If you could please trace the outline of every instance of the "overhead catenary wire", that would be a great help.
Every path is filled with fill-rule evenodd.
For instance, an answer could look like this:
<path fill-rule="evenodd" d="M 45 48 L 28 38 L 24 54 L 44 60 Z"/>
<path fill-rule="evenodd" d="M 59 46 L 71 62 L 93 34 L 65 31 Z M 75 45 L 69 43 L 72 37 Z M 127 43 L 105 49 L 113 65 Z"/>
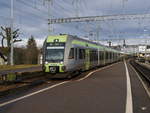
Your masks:
<path fill-rule="evenodd" d="M 22 4 L 27 7 L 29 7 L 35 10 L 36 11 L 40 12 L 44 14 L 47 13 L 47 12 L 38 8 L 33 5 L 34 3 L 31 4 L 31 3 L 26 2 L 22 0 L 15 0 L 19 3 Z"/>
<path fill-rule="evenodd" d="M 61 16 L 65 17 L 63 16 L 68 16 L 72 17 L 74 13 L 74 9 L 73 8 L 71 3 L 70 5 L 70 3 L 65 1 L 65 0 L 63 2 L 63 7 L 61 3 L 60 5 L 60 2 L 56 0 L 57 1 L 54 1 L 55 4 L 52 10 L 54 9 L 55 12 L 57 8 L 59 11 L 59 8 L 63 10 L 63 15 Z M 60 15 L 59 13 L 58 15 Z"/>
<path fill-rule="evenodd" d="M 10 17 L 7 17 L 0 15 L 0 19 L 1 18 L 5 19 L 10 20 Z"/>
<path fill-rule="evenodd" d="M 7 4 L 5 0 L 5 3 L 4 1 L 0 1 L 1 5 L 4 7 L 5 5 L 6 8 L 10 8 L 10 6 L 9 1 Z"/>
<path fill-rule="evenodd" d="M 58 9 L 58 11 L 55 10 L 60 8 L 61 12 L 63 9 L 63 12 L 65 13 L 61 14 L 63 17 L 66 16 L 72 16 L 73 12 L 70 8 L 69 10 L 62 6 L 59 2 L 55 2 L 55 4 L 52 9 L 51 9 L 53 13 L 57 13 L 59 16 L 60 14 Z"/>
<path fill-rule="evenodd" d="M 25 3 L 23 4 L 27 7 L 29 7 L 36 10 L 33 6 L 32 7 L 30 3 L 30 5 L 27 3 L 21 0 L 15 0 L 18 1 L 21 3 Z M 27 11 L 23 11 L 23 13 L 26 13 L 31 14 L 37 17 L 37 16 L 40 18 L 41 18 L 43 17 L 39 15 L 39 16 L 38 15 L 38 14 Z M 20 7 L 20 10 L 17 6 L 17 9 L 15 6 L 16 11 L 15 9 L 15 13 L 20 11 L 21 9 Z M 1 18 L 10 19 L 10 17 L 1 16 L 0 14 L 0 16 Z M 4 2 L 5 5 L 9 6 L 8 8 L 11 8 L 9 7 L 11 6 L 7 5 L 9 4 Z M 39 11 L 41 11 L 40 9 Z M 16 1 L 16 3 L 17 3 L 17 2 Z"/>
<path fill-rule="evenodd" d="M 35 19 L 43 19 L 44 20 L 48 19 L 46 17 L 45 18 L 43 14 L 46 14 L 47 12 L 46 11 L 43 12 L 42 10 L 38 10 L 31 5 L 27 5 L 27 4 L 25 4 L 25 7 L 28 7 L 34 10 L 34 11 L 32 11 L 31 10 L 29 11 L 29 10 L 22 10 L 22 8 L 19 8 L 17 7 L 15 8 L 16 10 L 15 10 L 15 13 L 17 13 L 20 14 L 25 17 L 26 16 L 27 19 L 29 16 L 26 15 L 32 15 L 32 16 L 30 16 L 30 18 L 34 18 L 34 15 L 36 17 L 39 17 Z M 25 2 L 19 2 L 19 3 L 25 3 Z M 17 0 L 17 1 L 22 1 L 22 0 Z M 35 13 L 36 10 L 38 13 Z M 25 15 L 25 14 L 27 14 Z M 45 16 L 46 16 L 46 15 Z"/>
<path fill-rule="evenodd" d="M 47 18 L 43 18 L 45 17 L 32 13 L 34 12 L 22 11 L 22 13 L 21 12 L 17 11 L 14 12 L 17 13 L 29 19 L 31 18 L 35 18 L 38 20 L 47 20 Z M 33 16 L 33 17 L 28 18 L 25 14 L 23 14 L 24 13 L 29 14 Z M 36 18 L 37 16 L 39 18 Z M 35 16 L 36 17 L 34 17 L 34 16 Z"/>

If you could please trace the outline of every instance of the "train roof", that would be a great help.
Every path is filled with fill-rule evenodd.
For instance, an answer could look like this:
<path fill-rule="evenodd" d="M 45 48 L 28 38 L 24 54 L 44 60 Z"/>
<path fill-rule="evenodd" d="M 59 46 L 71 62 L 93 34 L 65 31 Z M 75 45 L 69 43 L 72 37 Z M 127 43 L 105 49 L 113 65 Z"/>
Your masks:
<path fill-rule="evenodd" d="M 51 42 L 52 40 L 52 43 L 54 39 L 55 41 L 56 37 L 58 40 L 58 37 L 61 41 L 62 42 L 66 42 L 67 40 L 67 38 L 72 38 L 70 39 L 75 40 L 73 41 L 79 44 L 83 44 L 85 42 L 89 44 L 87 45 L 90 45 L 96 48 L 102 48 L 108 51 L 113 51 L 114 52 L 121 53 L 121 51 L 116 50 L 109 47 L 103 45 L 99 43 L 94 42 L 86 39 L 80 38 L 77 36 L 70 35 L 64 34 L 60 34 L 62 35 L 52 35 L 47 37 L 46 42 Z"/>

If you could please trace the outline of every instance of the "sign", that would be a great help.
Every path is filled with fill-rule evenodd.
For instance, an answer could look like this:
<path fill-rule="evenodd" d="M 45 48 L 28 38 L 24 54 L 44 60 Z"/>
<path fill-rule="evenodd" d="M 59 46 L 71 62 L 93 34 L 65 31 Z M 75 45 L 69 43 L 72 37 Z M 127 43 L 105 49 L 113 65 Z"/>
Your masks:
<path fill-rule="evenodd" d="M 145 46 L 139 46 L 139 52 L 145 52 L 147 47 Z"/>
<path fill-rule="evenodd" d="M 53 47 L 56 46 L 65 46 L 65 43 L 57 42 L 51 42 L 53 43 L 48 43 L 45 45 Z"/>
<path fill-rule="evenodd" d="M 64 49 L 64 47 L 47 47 L 47 49 Z"/>

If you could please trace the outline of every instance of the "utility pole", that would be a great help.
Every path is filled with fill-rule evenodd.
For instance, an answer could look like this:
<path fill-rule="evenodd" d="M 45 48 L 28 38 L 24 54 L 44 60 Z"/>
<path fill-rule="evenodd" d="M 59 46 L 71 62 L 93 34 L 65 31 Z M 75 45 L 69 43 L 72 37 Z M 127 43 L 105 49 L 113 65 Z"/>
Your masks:
<path fill-rule="evenodd" d="M 73 2 L 72 2 L 75 8 L 75 12 L 76 10 L 75 15 L 77 17 L 79 17 L 79 7 L 80 9 L 79 5 L 81 1 L 82 0 L 73 0 Z"/>
<path fill-rule="evenodd" d="M 122 0 L 122 4 L 123 14 L 125 13 L 125 3 L 129 1 L 127 0 Z"/>
<path fill-rule="evenodd" d="M 124 38 L 123 43 L 123 47 L 126 48 L 126 42 Z"/>
<path fill-rule="evenodd" d="M 90 35 L 88 34 L 90 34 L 89 21 L 86 21 L 86 25 L 85 29 L 87 32 L 87 37 L 90 41 Z"/>
<path fill-rule="evenodd" d="M 53 0 L 43 0 L 45 1 L 43 2 L 47 2 L 48 8 L 48 19 L 52 18 L 51 17 L 51 15 L 50 8 L 52 7 L 50 7 Z M 49 24 L 48 22 L 48 33 L 50 36 L 51 33 L 51 29 L 52 31 L 51 26 L 53 24 Z M 44 3 L 44 4 L 45 4 L 46 3 Z"/>
<path fill-rule="evenodd" d="M 111 41 L 108 41 L 109 47 L 111 47 L 112 43 Z"/>
<path fill-rule="evenodd" d="M 11 15 L 10 13 L 11 19 L 11 26 L 10 24 L 11 28 L 11 47 L 10 60 L 10 64 L 13 65 L 14 65 L 14 59 L 13 58 L 14 54 L 14 50 L 13 37 L 13 29 L 14 15 L 14 0 L 11 0 L 11 12 L 10 10 Z"/>
<path fill-rule="evenodd" d="M 50 11 L 51 0 L 48 0 L 48 18 L 52 17 L 51 16 Z M 51 27 L 49 23 L 48 28 L 48 32 L 50 36 L 51 33 Z"/>
<path fill-rule="evenodd" d="M 100 30 L 99 32 L 100 28 L 100 25 L 98 25 L 97 28 L 97 43 L 99 44 L 98 40 L 99 42 L 99 37 L 100 33 L 99 35 Z M 100 48 L 98 46 L 98 66 L 100 63 Z"/>

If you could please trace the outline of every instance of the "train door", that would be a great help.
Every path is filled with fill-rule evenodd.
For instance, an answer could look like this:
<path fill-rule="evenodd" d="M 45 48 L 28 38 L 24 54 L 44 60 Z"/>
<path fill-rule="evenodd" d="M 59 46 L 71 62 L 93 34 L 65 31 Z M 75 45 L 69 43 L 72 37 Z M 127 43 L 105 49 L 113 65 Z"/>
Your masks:
<path fill-rule="evenodd" d="M 90 51 L 91 50 L 87 49 L 85 51 L 85 70 L 88 70 L 90 67 Z"/>

